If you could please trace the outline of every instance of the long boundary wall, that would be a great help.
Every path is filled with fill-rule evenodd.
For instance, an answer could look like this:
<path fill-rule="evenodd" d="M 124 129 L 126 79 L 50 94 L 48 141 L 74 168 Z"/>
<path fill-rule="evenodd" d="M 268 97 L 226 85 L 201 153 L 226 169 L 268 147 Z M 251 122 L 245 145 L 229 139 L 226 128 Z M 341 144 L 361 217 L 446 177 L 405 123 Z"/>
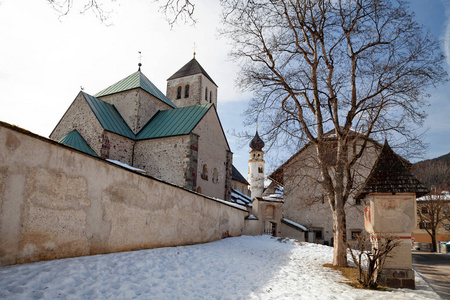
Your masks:
<path fill-rule="evenodd" d="M 244 233 L 244 219 L 248 213 L 244 208 L 218 200 L 206 197 L 124 168 L 5 123 L 0 122 L 0 266 L 43 260 L 169 246 L 183 245 L 207 242 L 230 236 L 236 236 Z"/>

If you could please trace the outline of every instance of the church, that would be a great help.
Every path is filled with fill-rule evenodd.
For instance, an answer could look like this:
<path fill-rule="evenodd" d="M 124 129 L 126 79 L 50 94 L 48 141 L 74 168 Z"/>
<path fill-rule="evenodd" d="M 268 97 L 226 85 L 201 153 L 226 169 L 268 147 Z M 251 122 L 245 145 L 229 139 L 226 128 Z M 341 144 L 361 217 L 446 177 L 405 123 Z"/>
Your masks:
<path fill-rule="evenodd" d="M 232 176 L 239 177 L 232 165 L 232 154 L 217 113 L 217 85 L 195 58 L 195 53 L 194 58 L 173 74 L 167 81 L 166 94 L 162 93 L 142 72 L 140 63 L 138 71 L 93 95 L 80 91 L 51 134 L 50 138 L 93 155 L 126 165 L 166 182 L 209 196 L 231 201 Z"/>

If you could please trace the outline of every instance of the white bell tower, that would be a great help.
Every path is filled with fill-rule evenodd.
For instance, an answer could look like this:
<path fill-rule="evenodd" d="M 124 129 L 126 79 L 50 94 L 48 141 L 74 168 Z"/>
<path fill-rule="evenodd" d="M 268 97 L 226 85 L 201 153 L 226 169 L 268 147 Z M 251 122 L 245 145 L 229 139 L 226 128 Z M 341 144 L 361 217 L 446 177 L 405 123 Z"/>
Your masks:
<path fill-rule="evenodd" d="M 250 152 L 249 166 L 248 181 L 250 185 L 251 198 L 261 197 L 264 189 L 264 169 L 265 165 L 263 148 L 265 144 L 259 136 L 257 130 L 256 133 L 249 145 L 252 150 Z"/>

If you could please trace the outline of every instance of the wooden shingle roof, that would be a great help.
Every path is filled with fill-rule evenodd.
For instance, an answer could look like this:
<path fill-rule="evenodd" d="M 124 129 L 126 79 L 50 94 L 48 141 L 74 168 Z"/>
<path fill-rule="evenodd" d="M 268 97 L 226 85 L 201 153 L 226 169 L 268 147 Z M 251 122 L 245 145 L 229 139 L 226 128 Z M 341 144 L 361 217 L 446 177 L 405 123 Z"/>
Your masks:
<path fill-rule="evenodd" d="M 398 155 L 396 155 L 386 141 L 380 154 L 371 171 L 363 187 L 355 197 L 357 199 L 363 199 L 367 195 L 371 193 L 416 193 L 417 198 L 429 193 L 429 190 L 416 179 L 405 165 Z"/>

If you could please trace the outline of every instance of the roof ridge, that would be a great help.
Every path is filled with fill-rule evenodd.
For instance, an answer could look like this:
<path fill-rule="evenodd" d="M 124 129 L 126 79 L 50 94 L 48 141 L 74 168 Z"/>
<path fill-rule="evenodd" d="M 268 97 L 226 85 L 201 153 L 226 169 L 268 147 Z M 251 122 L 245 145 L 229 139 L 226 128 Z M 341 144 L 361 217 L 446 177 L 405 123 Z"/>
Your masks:
<path fill-rule="evenodd" d="M 213 84 L 217 86 L 217 85 L 202 66 L 200 64 L 196 59 L 195 57 L 192 59 L 166 80 L 170 80 L 183 77 L 184 77 L 201 73 L 202 74 L 210 80 Z"/>

